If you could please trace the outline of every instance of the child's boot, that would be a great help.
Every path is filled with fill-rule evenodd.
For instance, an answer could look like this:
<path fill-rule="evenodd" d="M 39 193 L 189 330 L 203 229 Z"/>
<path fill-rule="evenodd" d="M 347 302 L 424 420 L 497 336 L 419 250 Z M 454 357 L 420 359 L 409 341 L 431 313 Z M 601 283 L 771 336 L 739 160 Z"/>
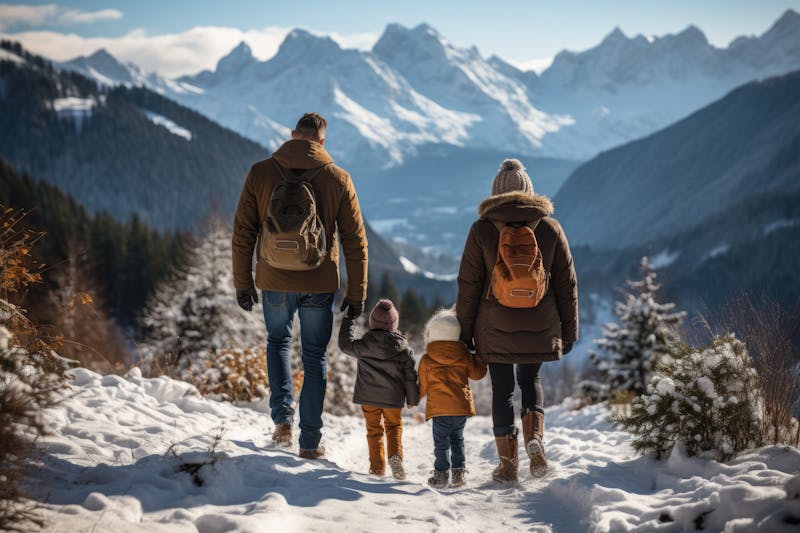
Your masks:
<path fill-rule="evenodd" d="M 518 480 L 518 463 L 517 434 L 515 433 L 495 438 L 500 464 L 494 470 L 491 477 L 496 481 L 503 483 L 516 483 Z"/>
<path fill-rule="evenodd" d="M 405 480 L 406 476 L 405 472 L 402 458 L 398 455 L 392 455 L 388 460 L 392 473 L 393 477 L 398 480 Z"/>
<path fill-rule="evenodd" d="M 464 468 L 452 468 L 452 478 L 450 484 L 451 487 L 460 487 L 466 485 L 466 478 L 467 470 Z"/>
<path fill-rule="evenodd" d="M 525 448 L 530 460 L 530 469 L 531 475 L 535 478 L 543 477 L 547 472 L 547 465 L 543 443 L 544 413 L 535 410 L 526 412 L 522 417 L 522 423 Z"/>
<path fill-rule="evenodd" d="M 448 470 L 440 471 L 435 469 L 432 473 L 432 477 L 428 479 L 428 484 L 433 488 L 439 489 L 446 488 L 448 483 L 449 472 Z"/>

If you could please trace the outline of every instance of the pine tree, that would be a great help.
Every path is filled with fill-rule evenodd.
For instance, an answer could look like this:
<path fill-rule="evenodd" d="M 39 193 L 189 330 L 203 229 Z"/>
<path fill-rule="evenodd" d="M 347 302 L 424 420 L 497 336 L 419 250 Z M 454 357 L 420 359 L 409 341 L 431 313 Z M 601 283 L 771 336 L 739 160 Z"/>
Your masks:
<path fill-rule="evenodd" d="M 428 315 L 428 309 L 425 303 L 413 289 L 409 288 L 404 294 L 400 306 L 400 316 L 401 320 L 405 325 L 405 329 L 415 330 L 421 327 Z"/>
<path fill-rule="evenodd" d="M 375 302 L 382 298 L 386 298 L 392 301 L 395 305 L 399 305 L 400 301 L 400 295 L 389 272 L 385 270 L 382 276 L 379 290 L 379 294 L 376 295 Z"/>
<path fill-rule="evenodd" d="M 615 313 L 619 319 L 619 324 L 609 323 L 603 329 L 603 338 L 594 341 L 606 356 L 591 351 L 590 356 L 607 382 L 610 394 L 627 391 L 637 395 L 644 393 L 647 384 L 652 374 L 660 362 L 667 356 L 670 346 L 677 342 L 677 331 L 685 315 L 685 312 L 674 312 L 675 303 L 658 303 L 657 293 L 661 286 L 656 283 L 656 273 L 649 264 L 647 257 L 641 259 L 641 280 L 627 282 L 629 289 L 625 294 L 623 300 L 615 303 Z"/>
<path fill-rule="evenodd" d="M 236 304 L 230 262 L 230 249 L 231 229 L 220 218 L 215 218 L 208 224 L 209 229 L 196 248 L 191 252 L 186 265 L 170 279 L 160 284 L 150 302 L 142 320 L 145 338 L 142 350 L 147 359 L 159 359 L 171 354 L 179 364 L 183 358 L 222 348 L 244 348 L 263 347 L 265 340 L 265 331 L 260 302 L 250 313 L 243 310 Z"/>

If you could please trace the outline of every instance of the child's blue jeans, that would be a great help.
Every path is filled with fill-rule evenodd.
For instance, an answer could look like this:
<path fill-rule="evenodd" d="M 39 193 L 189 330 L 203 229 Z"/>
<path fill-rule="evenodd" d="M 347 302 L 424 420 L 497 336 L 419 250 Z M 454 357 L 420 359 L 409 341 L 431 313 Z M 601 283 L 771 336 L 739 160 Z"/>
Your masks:
<path fill-rule="evenodd" d="M 435 459 L 434 468 L 438 471 L 446 471 L 452 468 L 465 468 L 465 453 L 463 433 L 467 417 L 465 416 L 439 416 L 433 418 L 433 425 L 434 451 Z"/>

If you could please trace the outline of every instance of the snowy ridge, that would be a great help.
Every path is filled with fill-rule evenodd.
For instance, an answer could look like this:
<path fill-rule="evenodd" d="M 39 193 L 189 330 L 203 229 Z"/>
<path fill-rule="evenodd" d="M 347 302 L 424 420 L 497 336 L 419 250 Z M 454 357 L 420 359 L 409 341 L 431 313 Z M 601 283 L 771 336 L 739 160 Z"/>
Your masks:
<path fill-rule="evenodd" d="M 144 85 L 197 111 L 255 141 L 275 149 L 301 113 L 313 108 L 331 119 L 329 145 L 334 156 L 347 162 L 391 167 L 414 155 L 421 144 L 442 143 L 471 148 L 511 150 L 526 154 L 581 159 L 655 131 L 717 99 L 741 83 L 800 69 L 800 15 L 789 9 L 773 26 L 758 37 L 739 37 L 727 48 L 714 48 L 699 28 L 691 26 L 676 34 L 657 37 L 627 36 L 616 28 L 599 45 L 581 52 L 561 51 L 541 76 L 518 69 L 499 58 L 484 59 L 476 48 L 457 48 L 427 23 L 410 28 L 390 23 L 371 51 L 343 50 L 333 39 L 297 29 L 288 34 L 274 58 L 259 62 L 244 41 L 219 61 L 215 70 L 173 80 L 140 70 L 136 65 L 120 62 L 104 50 L 60 64 L 65 68 L 78 71 L 104 84 Z"/>
<path fill-rule="evenodd" d="M 601 405 L 570 412 L 559 406 L 548 408 L 547 449 L 553 471 L 544 479 L 535 483 L 523 469 L 521 486 L 509 489 L 487 481 L 496 458 L 489 418 L 476 417 L 467 421 L 466 443 L 469 484 L 464 490 L 436 492 L 425 485 L 432 463 L 431 426 L 405 418 L 404 444 L 408 482 L 368 476 L 363 419 L 325 415 L 324 440 L 329 452 L 327 461 L 299 461 L 295 452 L 270 448 L 267 438 L 272 429 L 265 403 L 239 407 L 202 398 L 192 386 L 166 378 L 144 379 L 136 368 L 125 377 L 99 375 L 84 369 L 72 370 L 72 389 L 61 404 L 45 414 L 51 433 L 40 441 L 45 453 L 40 466 L 34 470 L 28 492 L 44 505 L 45 531 L 88 530 L 124 532 L 193 531 L 329 531 L 332 517 L 343 525 L 362 529 L 403 531 L 458 530 L 464 531 L 513 530 L 560 531 L 693 530 L 698 517 L 709 530 L 790 532 L 795 527 L 783 522 L 785 493 L 781 486 L 800 472 L 800 451 L 770 447 L 748 453 L 727 464 L 687 458 L 678 450 L 664 463 L 633 455 L 628 434 L 616 430 L 606 421 L 607 413 Z"/>
<path fill-rule="evenodd" d="M 192 133 L 187 129 L 180 126 L 166 117 L 150 111 L 144 111 L 148 119 L 155 124 L 163 127 L 176 136 L 182 137 L 188 141 L 192 141 Z"/>
<path fill-rule="evenodd" d="M 411 274 L 421 274 L 429 279 L 435 279 L 441 281 L 456 281 L 458 274 L 445 274 L 447 275 L 435 274 L 421 268 L 409 259 L 403 256 L 399 256 L 399 259 L 405 271 Z"/>
<path fill-rule="evenodd" d="M 52 105 L 53 108 L 57 113 L 66 115 L 89 114 L 98 102 L 93 98 L 66 97 L 53 100 Z"/>
<path fill-rule="evenodd" d="M 4 49 L 0 49 L 0 61 L 9 61 L 20 64 L 25 62 L 25 60 L 19 56 L 9 51 Z"/>

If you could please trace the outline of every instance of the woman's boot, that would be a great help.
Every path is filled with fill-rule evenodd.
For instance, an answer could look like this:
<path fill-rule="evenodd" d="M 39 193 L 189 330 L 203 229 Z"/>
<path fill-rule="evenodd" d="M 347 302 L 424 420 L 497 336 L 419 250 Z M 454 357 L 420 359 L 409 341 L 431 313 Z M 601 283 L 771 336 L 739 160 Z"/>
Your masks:
<path fill-rule="evenodd" d="M 492 477 L 495 481 L 503 483 L 516 483 L 518 480 L 518 443 L 516 431 L 515 433 L 495 438 L 496 445 L 500 462 L 499 466 L 494 469 Z"/>
<path fill-rule="evenodd" d="M 536 410 L 531 411 L 527 411 L 522 417 L 523 436 L 526 450 L 530 460 L 530 469 L 531 475 L 535 478 L 543 477 L 547 472 L 547 463 L 545 457 L 545 450 L 543 445 L 544 413 Z"/>

